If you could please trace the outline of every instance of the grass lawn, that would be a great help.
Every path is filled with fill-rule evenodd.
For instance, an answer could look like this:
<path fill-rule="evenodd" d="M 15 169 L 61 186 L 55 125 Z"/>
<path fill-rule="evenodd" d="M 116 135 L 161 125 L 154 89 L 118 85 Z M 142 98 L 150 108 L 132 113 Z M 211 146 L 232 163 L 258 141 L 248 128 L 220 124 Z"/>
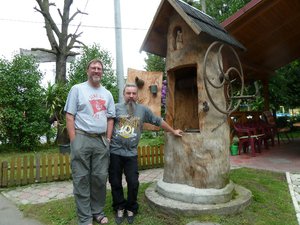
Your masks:
<path fill-rule="evenodd" d="M 156 210 L 149 207 L 145 199 L 144 195 L 145 189 L 151 184 L 141 184 L 140 187 L 138 199 L 140 206 L 139 214 L 136 217 L 134 224 L 147 225 L 183 225 L 193 221 L 218 223 L 222 225 L 298 225 L 297 220 L 284 173 L 271 172 L 245 168 L 235 169 L 230 172 L 230 176 L 232 181 L 249 189 L 253 195 L 252 203 L 241 213 L 234 215 L 206 215 L 191 217 L 186 217 L 182 215 L 175 216 L 163 214 Z M 35 218 L 47 225 L 73 225 L 77 224 L 77 220 L 75 210 L 75 206 L 73 197 L 62 200 L 60 200 L 38 205 L 26 205 L 21 207 L 25 215 L 29 217 Z M 109 224 L 115 224 L 114 219 L 114 215 L 111 206 L 111 195 L 109 190 L 107 193 L 107 205 L 105 211 L 110 221 Z M 127 224 L 125 221 L 123 224 Z"/>
<path fill-rule="evenodd" d="M 5 160 L 9 161 L 12 157 L 19 157 L 28 156 L 34 155 L 38 153 L 42 154 L 55 153 L 59 153 L 59 148 L 60 147 L 52 145 L 54 146 L 44 146 L 39 149 L 39 151 L 29 151 L 31 152 L 18 150 L 10 149 L 4 149 L 4 147 L 0 148 L 0 161 L 4 161 Z"/>

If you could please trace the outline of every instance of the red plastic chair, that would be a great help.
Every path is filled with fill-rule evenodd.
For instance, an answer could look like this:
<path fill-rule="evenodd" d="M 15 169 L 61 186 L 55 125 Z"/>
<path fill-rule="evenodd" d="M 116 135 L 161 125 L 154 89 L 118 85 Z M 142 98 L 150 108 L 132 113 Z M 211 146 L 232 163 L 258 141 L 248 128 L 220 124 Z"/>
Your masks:
<path fill-rule="evenodd" d="M 265 149 L 268 149 L 268 140 L 271 139 L 272 146 L 274 146 L 274 137 L 271 129 L 267 124 L 263 123 L 263 121 L 250 121 L 243 125 L 254 129 L 254 134 L 257 135 L 257 138 L 260 143 L 260 145 L 264 144 Z"/>
<path fill-rule="evenodd" d="M 256 129 L 251 127 L 246 126 L 240 123 L 234 123 L 233 126 L 236 134 L 239 140 L 238 149 L 239 154 L 241 154 L 242 149 L 245 153 L 251 146 L 251 154 L 252 156 L 256 156 L 256 152 L 260 152 L 262 142 L 264 134 L 256 134 Z"/>

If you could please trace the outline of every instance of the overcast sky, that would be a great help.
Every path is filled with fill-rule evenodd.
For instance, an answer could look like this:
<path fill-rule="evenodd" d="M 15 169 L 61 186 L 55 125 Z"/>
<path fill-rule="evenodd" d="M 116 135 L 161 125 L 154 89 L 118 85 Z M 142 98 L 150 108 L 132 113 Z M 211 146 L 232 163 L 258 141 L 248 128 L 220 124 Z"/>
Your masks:
<path fill-rule="evenodd" d="M 19 48 L 29 49 L 33 47 L 38 47 L 49 48 L 49 44 L 46 36 L 42 15 L 33 9 L 37 4 L 35 0 L 0 0 L 0 29 L 1 27 L 0 54 L 1 58 L 5 57 L 9 59 L 13 55 L 19 52 Z M 160 0 L 120 0 L 121 14 L 124 72 L 126 77 L 128 68 L 138 69 L 143 70 L 144 64 L 145 53 L 140 53 L 139 51 L 148 29 L 159 6 Z M 77 25 L 81 22 L 81 27 L 80 29 L 83 33 L 79 39 L 81 41 L 88 45 L 97 44 L 111 53 L 115 63 L 115 42 L 114 19 L 114 0 L 75 0 L 71 8 L 71 13 L 75 12 L 77 8 L 89 14 L 87 15 L 77 15 L 76 19 L 73 23 L 71 29 L 75 29 Z M 57 4 L 62 3 L 62 0 L 49 0 Z M 49 66 L 44 66 L 44 70 L 49 70 Z M 52 14 L 57 15 L 56 9 Z M 53 65 L 50 69 L 53 70 Z"/>

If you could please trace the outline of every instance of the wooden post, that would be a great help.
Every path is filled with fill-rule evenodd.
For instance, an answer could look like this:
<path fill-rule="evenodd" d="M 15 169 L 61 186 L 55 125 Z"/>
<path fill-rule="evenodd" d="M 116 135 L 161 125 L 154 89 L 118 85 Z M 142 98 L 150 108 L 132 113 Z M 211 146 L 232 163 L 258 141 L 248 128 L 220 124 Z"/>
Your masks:
<path fill-rule="evenodd" d="M 47 174 L 46 165 L 46 155 L 42 155 L 42 166 L 41 164 L 42 172 L 42 177 L 41 181 L 44 182 L 48 181 L 47 180 L 47 176 L 46 172 Z"/>
<path fill-rule="evenodd" d="M 15 157 L 13 157 L 11 158 L 10 169 L 9 184 L 9 186 L 14 186 L 15 184 Z"/>
<path fill-rule="evenodd" d="M 35 180 L 36 182 L 40 182 L 40 156 L 38 153 L 36 156 L 36 179 Z"/>
<path fill-rule="evenodd" d="M 23 174 L 22 185 L 24 185 L 28 184 L 28 160 L 27 156 L 24 156 L 23 161 Z"/>
<path fill-rule="evenodd" d="M 29 173 L 29 183 L 34 183 L 35 179 L 34 178 L 34 156 L 31 155 L 30 158 Z"/>
<path fill-rule="evenodd" d="M 21 185 L 21 172 L 22 168 L 21 163 L 21 158 L 19 157 L 17 157 L 17 170 L 16 183 L 17 185 Z"/>
<path fill-rule="evenodd" d="M 57 153 L 54 157 L 54 180 L 58 180 L 59 177 L 58 172 L 58 155 Z"/>
<path fill-rule="evenodd" d="M 1 164 L 1 175 L 2 173 L 1 180 L 1 187 L 8 187 L 8 163 L 7 161 L 3 161 Z"/>
<path fill-rule="evenodd" d="M 47 165 L 48 167 L 48 172 L 47 181 L 49 182 L 53 181 L 53 172 L 52 172 L 53 170 L 52 165 L 53 167 L 52 160 L 52 155 L 49 154 L 48 157 L 48 161 L 47 159 L 48 163 Z"/>
<path fill-rule="evenodd" d="M 60 173 L 59 179 L 62 180 L 64 180 L 64 162 L 63 158 L 64 160 L 64 155 L 63 154 L 59 154 L 59 159 Z"/>

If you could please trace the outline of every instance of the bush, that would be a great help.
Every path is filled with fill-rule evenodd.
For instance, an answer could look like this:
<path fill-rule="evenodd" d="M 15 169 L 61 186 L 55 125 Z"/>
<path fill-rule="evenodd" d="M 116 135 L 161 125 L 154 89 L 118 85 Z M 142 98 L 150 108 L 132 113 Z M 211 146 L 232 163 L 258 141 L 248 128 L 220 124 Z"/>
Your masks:
<path fill-rule="evenodd" d="M 32 150 L 40 144 L 39 139 L 50 127 L 46 111 L 44 99 L 44 91 L 41 87 L 40 84 L 42 76 L 34 59 L 28 56 L 16 55 L 11 62 L 4 59 L 0 59 L 0 109 L 0 140 L 2 144 L 7 144 L 13 147 L 26 150 Z"/>

